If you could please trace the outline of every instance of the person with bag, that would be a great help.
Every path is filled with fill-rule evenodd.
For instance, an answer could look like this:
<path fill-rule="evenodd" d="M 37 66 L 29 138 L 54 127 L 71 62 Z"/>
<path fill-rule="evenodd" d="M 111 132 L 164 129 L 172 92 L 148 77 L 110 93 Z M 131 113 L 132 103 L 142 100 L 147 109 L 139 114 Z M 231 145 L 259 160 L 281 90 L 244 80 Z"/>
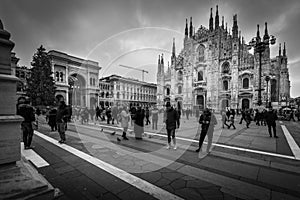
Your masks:
<path fill-rule="evenodd" d="M 199 146 L 196 152 L 200 152 L 202 149 L 202 145 L 206 136 L 207 134 L 208 136 L 208 138 L 207 153 L 209 153 L 210 145 L 211 147 L 212 142 L 214 127 L 217 123 L 216 117 L 210 112 L 208 108 L 206 108 L 203 112 L 199 119 L 199 124 L 201 124 L 201 132 L 199 140 Z"/>
<path fill-rule="evenodd" d="M 65 102 L 64 101 L 60 101 L 56 116 L 56 120 L 59 136 L 60 134 L 60 139 L 59 143 L 65 143 L 66 139 L 65 134 L 65 129 L 66 127 L 64 118 L 65 120 L 68 116 L 68 113 Z"/>
<path fill-rule="evenodd" d="M 168 138 L 168 143 L 166 148 L 169 149 L 171 148 L 171 136 L 173 141 L 174 146 L 174 150 L 178 149 L 177 148 L 175 134 L 175 130 L 179 128 L 179 119 L 178 112 L 172 107 L 171 106 L 170 102 L 167 102 L 166 105 L 166 110 L 164 116 L 164 121 L 166 125 L 167 134 Z"/>
<path fill-rule="evenodd" d="M 33 107 L 29 105 L 30 103 L 29 98 L 20 100 L 19 104 L 17 107 L 17 115 L 19 115 L 23 117 L 24 119 L 21 124 L 21 127 L 23 135 L 24 149 L 30 149 L 35 148 L 31 146 L 34 130 L 33 129 L 32 123 L 35 122 L 35 116 Z"/>
<path fill-rule="evenodd" d="M 158 117 L 159 111 L 156 105 L 155 105 L 153 109 L 151 110 L 152 120 L 152 129 L 155 130 L 153 129 L 157 130 Z"/>

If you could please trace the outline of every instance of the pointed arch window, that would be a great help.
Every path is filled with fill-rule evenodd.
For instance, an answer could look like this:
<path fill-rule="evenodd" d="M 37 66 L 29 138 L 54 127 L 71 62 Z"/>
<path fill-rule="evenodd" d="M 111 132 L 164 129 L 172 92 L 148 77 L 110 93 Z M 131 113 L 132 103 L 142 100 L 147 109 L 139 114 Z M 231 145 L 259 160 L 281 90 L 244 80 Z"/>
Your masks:
<path fill-rule="evenodd" d="M 198 81 L 203 81 L 203 71 L 199 71 L 198 74 Z"/>
<path fill-rule="evenodd" d="M 182 86 L 180 84 L 178 87 L 178 94 L 181 94 L 182 92 Z"/>
<path fill-rule="evenodd" d="M 228 62 L 224 62 L 226 63 L 223 63 L 222 68 L 222 73 L 227 74 L 230 72 L 230 67 Z"/>
<path fill-rule="evenodd" d="M 248 89 L 249 87 L 249 78 L 244 78 L 243 81 L 243 89 Z"/>
<path fill-rule="evenodd" d="M 198 58 L 199 56 L 199 62 L 203 62 L 204 60 L 204 53 L 205 47 L 202 45 L 200 45 L 198 49 L 198 54 L 199 52 Z"/>
<path fill-rule="evenodd" d="M 223 90 L 227 91 L 228 89 L 228 80 L 224 80 L 223 83 Z"/>
<path fill-rule="evenodd" d="M 178 74 L 178 80 L 181 81 L 183 80 L 183 75 L 182 71 L 179 71 Z"/>

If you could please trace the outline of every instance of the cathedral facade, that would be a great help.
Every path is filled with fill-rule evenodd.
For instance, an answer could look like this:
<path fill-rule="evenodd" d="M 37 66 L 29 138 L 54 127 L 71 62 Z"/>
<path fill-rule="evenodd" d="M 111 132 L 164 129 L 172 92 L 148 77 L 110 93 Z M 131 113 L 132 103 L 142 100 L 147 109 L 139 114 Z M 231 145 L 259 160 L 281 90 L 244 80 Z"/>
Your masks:
<path fill-rule="evenodd" d="M 279 54 L 274 58 L 270 58 L 270 44 L 275 42 L 274 36 L 268 34 L 267 22 L 265 25 L 264 35 L 260 37 L 259 24 L 255 40 L 256 44 L 263 41 L 264 45 L 264 49 L 259 54 L 256 45 L 253 54 L 249 52 L 250 45 L 246 44 L 238 28 L 237 15 L 233 15 L 233 26 L 231 31 L 228 30 L 227 23 L 224 27 L 224 17 L 222 17 L 222 21 L 219 25 L 218 5 L 216 8 L 215 20 L 211 10 L 208 28 L 201 25 L 197 32 L 192 23 L 192 18 L 190 18 L 190 25 L 186 19 L 184 43 L 183 48 L 180 53 L 176 56 L 175 47 L 175 39 L 173 39 L 173 43 L 171 59 L 171 64 L 165 70 L 164 55 L 159 55 L 158 61 L 157 84 L 157 102 L 158 106 L 163 106 L 165 101 L 170 101 L 173 105 L 177 104 L 180 108 L 187 109 L 202 109 L 206 107 L 219 111 L 229 107 L 233 109 L 254 108 L 259 104 L 266 105 L 272 104 L 274 108 L 282 106 L 287 102 L 290 97 L 290 84 L 287 63 L 286 47 L 284 42 L 283 52 L 279 44 Z M 261 103 L 259 102 L 258 93 L 258 88 L 261 88 Z M 260 59 L 261 57 L 261 72 L 259 72 Z M 261 78 L 259 81 L 259 74 L 261 74 Z"/>

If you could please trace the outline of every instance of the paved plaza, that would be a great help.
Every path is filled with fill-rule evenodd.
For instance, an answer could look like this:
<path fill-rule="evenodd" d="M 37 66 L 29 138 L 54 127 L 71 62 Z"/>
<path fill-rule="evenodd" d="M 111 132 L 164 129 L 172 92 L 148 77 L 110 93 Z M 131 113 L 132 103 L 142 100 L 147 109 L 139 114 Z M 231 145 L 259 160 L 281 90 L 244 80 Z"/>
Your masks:
<path fill-rule="evenodd" d="M 258 126 L 251 124 L 249 130 L 236 122 L 236 130 L 222 129 L 220 123 L 215 127 L 213 146 L 209 154 L 202 152 L 196 153 L 198 134 L 198 124 L 194 116 L 187 120 L 183 117 L 181 121 L 181 127 L 177 132 L 178 150 L 166 149 L 166 135 L 161 121 L 159 131 L 153 131 L 150 125 L 146 126 L 143 140 L 135 140 L 133 132 L 128 134 L 129 140 L 116 141 L 122 133 L 118 125 L 107 125 L 106 123 L 92 122 L 83 125 L 77 121 L 68 124 L 67 143 L 62 145 L 58 143 L 59 137 L 58 132 L 51 132 L 43 117 L 39 118 L 40 126 L 34 137 L 34 150 L 22 151 L 24 155 L 35 165 L 39 173 L 43 175 L 57 191 L 57 199 L 208 199 L 300 199 L 300 158 L 296 156 L 299 148 L 299 122 L 281 122 L 277 123 L 278 139 L 268 137 L 267 126 Z M 286 127 L 298 147 L 291 147 L 281 126 Z M 35 158 L 34 154 L 38 155 L 41 160 Z M 217 115 L 217 120 L 221 117 Z"/>

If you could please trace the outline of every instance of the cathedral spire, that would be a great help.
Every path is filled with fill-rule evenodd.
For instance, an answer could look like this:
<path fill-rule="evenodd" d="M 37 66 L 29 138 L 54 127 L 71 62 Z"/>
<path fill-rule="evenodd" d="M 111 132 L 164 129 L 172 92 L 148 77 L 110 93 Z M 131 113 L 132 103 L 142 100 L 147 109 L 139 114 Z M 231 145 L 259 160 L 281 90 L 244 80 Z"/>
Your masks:
<path fill-rule="evenodd" d="M 175 57 L 175 38 L 173 38 L 173 42 L 172 51 L 172 57 Z"/>
<path fill-rule="evenodd" d="M 260 37 L 259 24 L 257 24 L 257 33 L 256 40 L 260 42 L 261 38 Z"/>
<path fill-rule="evenodd" d="M 218 29 L 219 27 L 219 18 L 218 9 L 218 5 L 216 5 L 216 10 L 215 23 L 215 29 Z"/>
<path fill-rule="evenodd" d="M 164 64 L 163 53 L 161 56 L 161 73 L 164 74 Z"/>
<path fill-rule="evenodd" d="M 286 56 L 286 46 L 284 41 L 283 55 L 285 58 Z"/>
<path fill-rule="evenodd" d="M 268 38 L 270 38 L 268 33 L 267 22 L 265 22 L 265 33 L 263 38 L 265 42 L 266 41 L 270 39 Z"/>
<path fill-rule="evenodd" d="M 162 64 L 160 62 L 160 54 L 158 60 L 158 65 Z"/>
<path fill-rule="evenodd" d="M 222 16 L 222 29 L 224 29 L 224 16 Z"/>
<path fill-rule="evenodd" d="M 281 42 L 279 45 L 279 56 L 281 56 Z"/>
<path fill-rule="evenodd" d="M 193 28 L 192 21 L 192 17 L 190 17 L 190 22 L 189 33 L 189 37 L 192 38 L 193 34 Z"/>
<path fill-rule="evenodd" d="M 238 30 L 237 19 L 237 15 L 236 13 L 233 17 L 233 21 L 232 34 L 233 38 L 238 39 Z"/>
<path fill-rule="evenodd" d="M 209 30 L 212 31 L 213 29 L 213 22 L 212 9 L 214 8 L 211 8 L 210 16 L 209 23 Z"/>
<path fill-rule="evenodd" d="M 188 35 L 188 20 L 186 18 L 186 22 L 185 33 L 185 37 L 189 36 Z"/>
<path fill-rule="evenodd" d="M 161 67 L 160 56 L 159 54 L 158 63 L 158 74 L 162 73 L 161 72 Z"/>

